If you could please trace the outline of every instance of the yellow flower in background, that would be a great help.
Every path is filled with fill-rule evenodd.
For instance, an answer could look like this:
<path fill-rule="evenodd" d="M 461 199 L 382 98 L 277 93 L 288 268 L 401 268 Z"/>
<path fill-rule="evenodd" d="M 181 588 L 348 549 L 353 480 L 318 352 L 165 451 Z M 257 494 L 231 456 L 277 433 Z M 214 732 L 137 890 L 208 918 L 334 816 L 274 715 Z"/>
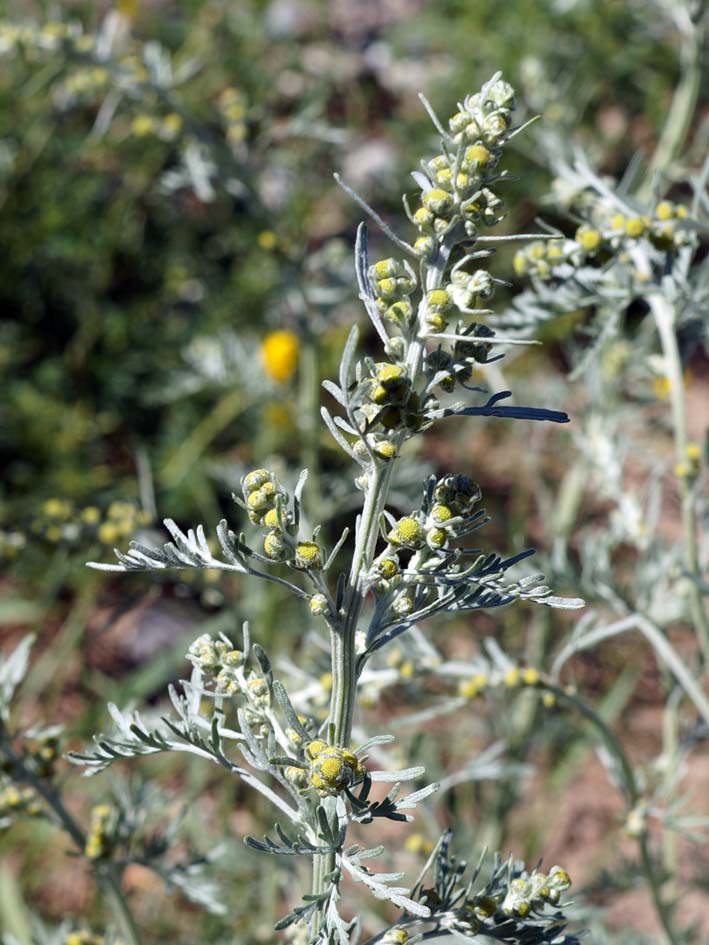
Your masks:
<path fill-rule="evenodd" d="M 266 371 L 273 380 L 284 384 L 292 377 L 297 365 L 299 350 L 299 339 L 295 333 L 287 330 L 280 330 L 269 333 L 264 340 L 261 347 L 261 357 Z"/>
<path fill-rule="evenodd" d="M 150 115 L 142 114 L 138 114 L 133 119 L 131 125 L 132 133 L 137 137 L 144 137 L 153 133 L 156 129 L 156 122 Z"/>
<path fill-rule="evenodd" d="M 257 241 L 260 248 L 267 251 L 270 251 L 276 248 L 277 244 L 277 238 L 275 233 L 270 230 L 264 230 L 258 234 Z"/>
<path fill-rule="evenodd" d="M 140 0 L 118 0 L 116 6 L 119 12 L 129 20 L 134 20 L 139 11 L 140 4 Z"/>

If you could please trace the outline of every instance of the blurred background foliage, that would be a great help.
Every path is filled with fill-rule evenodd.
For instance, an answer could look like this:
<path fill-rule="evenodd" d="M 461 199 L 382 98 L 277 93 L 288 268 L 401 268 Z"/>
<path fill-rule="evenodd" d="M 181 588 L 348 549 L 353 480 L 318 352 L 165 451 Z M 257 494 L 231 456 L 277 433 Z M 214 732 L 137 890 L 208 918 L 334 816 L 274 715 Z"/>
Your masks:
<path fill-rule="evenodd" d="M 185 525 L 233 514 L 230 496 L 245 466 L 270 464 L 288 478 L 300 463 L 312 466 L 311 512 L 341 527 L 349 494 L 332 441 L 313 421 L 320 378 L 333 375 L 349 324 L 363 320 L 355 299 L 350 249 L 360 212 L 331 180 L 337 170 L 403 232 L 407 226 L 400 203 L 401 184 L 435 140 L 416 93 L 423 91 L 441 115 L 499 68 L 519 91 L 523 110 L 578 144 L 604 172 L 616 175 L 658 139 L 678 76 L 679 43 L 669 15 L 650 0 L 243 0 L 123 0 L 117 3 L 7 1 L 0 29 L 0 433 L 0 634 L 9 642 L 28 626 L 41 632 L 40 655 L 26 684 L 27 714 L 35 713 L 37 697 L 80 738 L 99 727 L 104 700 L 150 699 L 181 671 L 185 638 L 233 625 L 234 612 L 257 622 L 259 639 L 275 651 L 296 647 L 281 597 L 206 574 L 193 583 L 171 578 L 150 589 L 142 578 L 109 581 L 82 566 L 155 523 L 157 510 Z M 535 430 L 535 460 L 520 456 L 515 431 L 492 424 L 464 443 L 436 438 L 430 456 L 444 470 L 459 464 L 480 481 L 502 543 L 549 542 L 533 490 L 558 479 L 559 459 Z M 28 824 L 0 847 L 11 865 L 0 876 L 5 901 L 25 895 L 47 917 L 92 914 L 86 881 L 65 889 L 55 871 L 42 871 L 44 826 Z M 152 764 L 162 783 L 200 798 L 190 830 L 198 837 L 202 817 L 213 835 L 226 811 L 236 834 L 257 829 L 259 810 L 244 812 L 229 791 L 208 791 L 213 773 Z M 533 136 L 522 136 L 509 168 L 521 178 L 511 189 L 505 231 L 525 230 L 541 212 L 551 176 Z M 533 385 L 544 379 L 547 402 L 563 397 L 559 368 L 570 321 L 556 323 L 544 349 L 515 359 L 512 371 Z M 235 890 L 230 905 L 243 941 L 268 941 L 281 880 L 262 875 L 264 927 L 254 930 L 247 907 Z M 181 906 L 185 928 L 218 942 L 224 927 Z M 257 855 L 235 846 L 228 869 L 261 870 Z M 504 616 L 505 632 L 521 640 L 526 617 L 515 610 Z M 480 803 L 483 785 L 456 794 L 455 804 Z M 536 853 L 537 831 L 528 827 L 521 854 Z M 690 141 L 688 163 L 707 137 L 699 127 Z M 146 915 L 155 938 L 168 932 L 166 921 Z M 606 708 L 624 704 L 620 689 L 612 690 Z M 511 255 L 501 254 L 499 275 L 508 275 Z M 28 866 L 21 888 L 12 879 Z M 373 232 L 373 252 L 385 246 Z"/>

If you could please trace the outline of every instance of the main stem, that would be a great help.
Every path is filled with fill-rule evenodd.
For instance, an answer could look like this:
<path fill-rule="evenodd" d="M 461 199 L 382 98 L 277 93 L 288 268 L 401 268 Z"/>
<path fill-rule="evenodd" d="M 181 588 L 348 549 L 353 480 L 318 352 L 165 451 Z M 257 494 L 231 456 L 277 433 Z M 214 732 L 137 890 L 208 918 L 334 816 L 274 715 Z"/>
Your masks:
<path fill-rule="evenodd" d="M 371 568 L 375 553 L 381 517 L 386 505 L 395 459 L 385 463 L 375 462 L 370 475 L 361 516 L 358 525 L 343 611 L 331 623 L 331 663 L 332 685 L 328 726 L 332 743 L 340 747 L 350 746 L 356 698 L 357 675 L 356 632 L 367 593 L 366 577 Z M 419 310 L 418 324 L 422 326 L 427 292 L 442 286 L 451 249 L 454 241 L 453 237 L 443 241 L 436 259 L 431 261 L 426 273 L 424 290 Z M 335 852 L 324 855 L 314 855 L 312 870 L 312 893 L 318 896 L 329 888 L 329 878 L 336 866 Z M 410 381 L 414 386 L 420 370 L 425 351 L 425 343 L 416 336 L 410 342 L 407 353 L 407 364 Z M 322 915 L 316 913 L 311 928 L 316 932 L 322 923 Z M 402 431 L 397 438 L 397 453 L 407 436 Z"/>
<path fill-rule="evenodd" d="M 648 300 L 659 334 L 669 386 L 675 450 L 677 465 L 687 464 L 688 435 L 683 373 L 676 333 L 676 314 L 673 304 L 660 292 L 649 295 Z M 699 534 L 694 495 L 687 476 L 679 476 L 678 481 L 681 503 L 685 566 L 690 578 L 689 598 L 692 617 L 705 668 L 709 668 L 709 620 L 705 609 L 701 587 L 701 572 L 699 556 Z"/>

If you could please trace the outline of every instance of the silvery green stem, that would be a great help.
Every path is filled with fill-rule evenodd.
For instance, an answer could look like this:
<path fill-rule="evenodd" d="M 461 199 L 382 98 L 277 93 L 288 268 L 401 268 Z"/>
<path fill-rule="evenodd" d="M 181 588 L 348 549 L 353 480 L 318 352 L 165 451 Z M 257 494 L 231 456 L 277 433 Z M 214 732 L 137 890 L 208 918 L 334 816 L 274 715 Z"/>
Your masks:
<path fill-rule="evenodd" d="M 698 27 L 692 22 L 688 10 L 678 4 L 675 12 L 681 34 L 680 62 L 681 76 L 667 113 L 667 118 L 657 145 L 652 156 L 645 178 L 637 195 L 643 202 L 650 199 L 656 184 L 656 175 L 666 173 L 678 156 L 687 136 L 696 108 L 701 82 L 703 44 L 699 32 L 706 27 L 702 24 Z"/>
<path fill-rule="evenodd" d="M 123 892 L 121 880 L 121 872 L 116 868 L 112 867 L 99 882 L 104 886 L 108 898 L 111 902 L 121 930 L 130 945 L 141 945 L 141 936 L 134 918 Z"/>
<path fill-rule="evenodd" d="M 632 765 L 619 738 L 600 716 L 587 704 L 570 691 L 544 681 L 543 688 L 552 693 L 560 700 L 569 703 L 588 721 L 592 724 L 601 737 L 606 747 L 617 763 L 628 804 L 628 809 L 632 810 L 643 800 Z M 656 912 L 663 929 L 668 945 L 679 945 L 679 940 L 673 926 L 671 915 L 672 908 L 663 899 L 660 880 L 656 874 L 650 853 L 647 830 L 643 829 L 637 837 L 639 848 L 642 873 L 651 895 Z"/>
<path fill-rule="evenodd" d="M 685 464 L 687 460 L 688 435 L 683 372 L 676 334 L 676 312 L 673 304 L 660 291 L 649 295 L 647 299 L 657 327 L 664 357 L 666 374 L 668 378 L 676 459 L 678 464 Z M 685 564 L 690 580 L 689 596 L 693 621 L 705 667 L 709 667 L 709 623 L 702 598 L 698 527 L 694 498 L 686 476 L 679 476 L 678 480 L 681 503 Z"/>
<path fill-rule="evenodd" d="M 367 593 L 365 579 L 373 564 L 379 531 L 379 523 L 387 501 L 392 473 L 396 458 L 385 464 L 377 463 L 370 474 L 356 536 L 343 611 L 331 624 L 331 664 L 332 684 L 328 724 L 333 743 L 341 747 L 349 747 L 356 701 L 357 665 L 355 645 L 357 627 Z M 426 270 L 420 312 L 425 312 L 426 292 L 442 286 L 452 243 L 444 241 L 437 255 Z M 329 883 L 328 877 L 335 866 L 335 854 L 313 856 L 312 893 L 318 894 L 326 890 Z M 412 385 L 416 383 L 425 351 L 424 343 L 416 337 L 411 340 L 407 352 L 407 364 Z M 405 442 L 404 432 L 398 434 L 397 449 Z M 318 914 L 313 918 L 316 931 L 322 917 Z"/>
<path fill-rule="evenodd" d="M 380 519 L 386 504 L 392 472 L 396 458 L 384 465 L 376 464 L 366 490 L 364 505 L 357 532 L 345 601 L 345 611 L 340 622 L 331 632 L 332 651 L 331 668 L 333 683 L 331 694 L 329 722 L 334 726 L 335 743 L 346 747 L 350 741 L 356 694 L 356 669 L 355 636 L 358 622 L 367 592 L 362 582 L 371 568 L 374 559 Z M 439 252 L 427 270 L 420 311 L 425 309 L 427 292 L 440 287 L 443 282 L 451 244 L 444 241 Z M 415 337 L 408 346 L 407 363 L 412 386 L 416 382 L 425 350 L 424 343 Z M 398 438 L 397 448 L 403 443 L 405 437 L 402 432 Z"/>
<path fill-rule="evenodd" d="M 298 378 L 298 398 L 299 414 L 298 425 L 301 438 L 301 468 L 308 470 L 308 487 L 306 494 L 308 501 L 307 512 L 319 508 L 322 501 L 320 477 L 320 466 L 318 446 L 320 413 L 319 394 L 320 387 L 318 363 L 318 348 L 316 339 L 307 322 L 301 338 Z"/>

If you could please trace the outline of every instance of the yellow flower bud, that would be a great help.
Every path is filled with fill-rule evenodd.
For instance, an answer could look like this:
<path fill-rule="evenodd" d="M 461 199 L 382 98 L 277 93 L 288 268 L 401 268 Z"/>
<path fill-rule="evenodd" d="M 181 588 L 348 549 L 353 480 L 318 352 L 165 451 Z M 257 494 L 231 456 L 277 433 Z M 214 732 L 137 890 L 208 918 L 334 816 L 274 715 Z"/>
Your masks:
<path fill-rule="evenodd" d="M 443 528 L 433 528 L 427 534 L 426 539 L 428 546 L 435 550 L 444 547 L 448 539 L 448 534 Z"/>
<path fill-rule="evenodd" d="M 525 274 L 527 270 L 527 261 L 525 253 L 519 250 L 514 256 L 513 261 L 513 269 L 516 275 L 521 276 Z"/>
<path fill-rule="evenodd" d="M 314 594 L 309 601 L 309 608 L 312 614 L 316 616 L 320 616 L 327 615 L 329 611 L 328 602 L 326 596 L 323 594 Z"/>
<path fill-rule="evenodd" d="M 394 545 L 402 545 L 406 547 L 414 547 L 421 543 L 423 537 L 421 526 L 417 520 L 411 517 L 405 517 L 399 520 L 387 537 L 389 542 Z"/>
<path fill-rule="evenodd" d="M 429 256 L 433 253 L 435 246 L 435 242 L 433 238 L 429 236 L 424 236 L 417 238 L 413 245 L 413 249 L 418 256 L 425 258 Z"/>
<path fill-rule="evenodd" d="M 434 217 L 433 213 L 425 207 L 421 207 L 414 213 L 413 218 L 415 225 L 425 232 L 431 232 Z"/>
<path fill-rule="evenodd" d="M 590 253 L 594 253 L 600 246 L 602 241 L 602 236 L 598 230 L 585 226 L 580 226 L 577 231 L 575 238 L 583 250 Z"/>
<path fill-rule="evenodd" d="M 267 512 L 262 521 L 263 525 L 271 529 L 279 529 L 279 514 L 276 508 L 272 508 Z"/>
<path fill-rule="evenodd" d="M 310 772 L 310 783 L 321 796 L 336 795 L 349 786 L 364 772 L 364 768 L 355 754 L 349 750 L 327 745 L 313 756 Z M 308 746 L 309 750 L 313 743 Z"/>
<path fill-rule="evenodd" d="M 393 364 L 384 364 L 379 367 L 376 377 L 379 383 L 388 390 L 393 389 L 400 386 L 402 382 L 407 380 L 404 371 L 400 366 Z"/>
<path fill-rule="evenodd" d="M 310 742 L 306 748 L 306 753 L 310 759 L 316 758 L 320 753 L 328 748 L 328 745 L 324 740 L 317 739 Z"/>
<path fill-rule="evenodd" d="M 94 525 L 98 523 L 100 519 L 100 510 L 94 506 L 88 506 L 81 511 L 81 518 L 83 522 L 89 525 Z"/>
<path fill-rule="evenodd" d="M 295 556 L 295 565 L 300 568 L 310 570 L 319 570 L 322 566 L 322 561 L 319 546 L 314 542 L 300 542 L 296 545 Z"/>
<path fill-rule="evenodd" d="M 413 662 L 407 660 L 400 665 L 399 671 L 400 675 L 403 680 L 410 680 L 413 676 L 415 668 Z"/>
<path fill-rule="evenodd" d="M 434 521 L 438 523 L 443 523 L 449 520 L 453 517 L 453 512 L 448 506 L 441 504 L 435 504 L 431 511 L 431 516 Z"/>
<path fill-rule="evenodd" d="M 637 238 L 641 236 L 645 230 L 645 225 L 642 219 L 637 217 L 628 219 L 625 224 L 625 229 L 626 235 L 632 238 Z"/>
<path fill-rule="evenodd" d="M 437 188 L 425 193 L 422 198 L 423 207 L 437 216 L 443 216 L 452 209 L 453 201 L 451 195 L 445 191 Z"/>
<path fill-rule="evenodd" d="M 271 251 L 275 249 L 277 245 L 277 238 L 275 233 L 270 230 L 264 230 L 259 233 L 257 237 L 257 242 L 260 248 L 266 251 Z"/>
<path fill-rule="evenodd" d="M 109 545 L 114 545 L 120 536 L 118 530 L 114 524 L 110 522 L 105 522 L 98 528 L 98 536 L 99 540 L 102 544 Z"/>
<path fill-rule="evenodd" d="M 458 686 L 458 694 L 463 698 L 467 700 L 471 700 L 477 697 L 480 691 L 480 690 L 476 683 L 474 678 L 470 678 L 461 681 Z"/>
<path fill-rule="evenodd" d="M 491 154 L 487 148 L 480 144 L 476 144 L 465 149 L 464 160 L 470 164 L 477 163 L 478 167 L 482 168 L 486 167 L 490 160 Z"/>
<path fill-rule="evenodd" d="M 276 561 L 281 560 L 288 556 L 288 548 L 281 533 L 277 531 L 270 531 L 264 538 L 263 546 L 265 555 L 272 560 Z"/>

